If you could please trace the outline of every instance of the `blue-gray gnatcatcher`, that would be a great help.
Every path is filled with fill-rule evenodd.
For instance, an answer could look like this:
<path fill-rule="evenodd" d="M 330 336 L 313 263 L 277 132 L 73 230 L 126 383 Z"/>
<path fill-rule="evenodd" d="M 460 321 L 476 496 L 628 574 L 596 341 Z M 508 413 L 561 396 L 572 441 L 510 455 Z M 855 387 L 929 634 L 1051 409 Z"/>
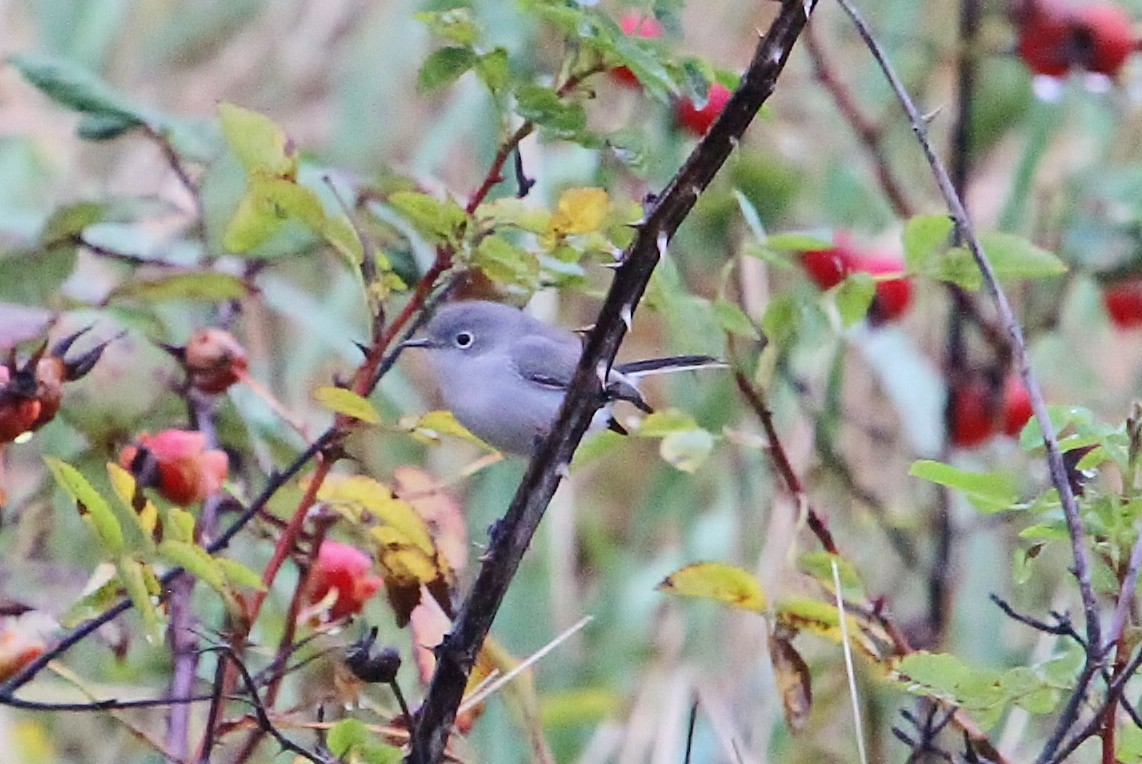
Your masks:
<path fill-rule="evenodd" d="M 501 451 L 529 456 L 553 424 L 582 352 L 582 339 L 574 332 L 544 323 L 515 308 L 488 301 L 459 301 L 442 306 L 430 319 L 421 338 L 405 341 L 402 347 L 426 349 L 444 404 L 469 431 Z M 648 413 L 652 411 L 635 386 L 636 378 L 650 374 L 691 369 L 725 367 L 723 363 L 709 356 L 676 356 L 615 365 L 605 386 L 608 400 L 626 400 Z M 612 418 L 608 405 L 598 413 L 591 427 L 607 427 L 625 433 L 624 429 Z"/>

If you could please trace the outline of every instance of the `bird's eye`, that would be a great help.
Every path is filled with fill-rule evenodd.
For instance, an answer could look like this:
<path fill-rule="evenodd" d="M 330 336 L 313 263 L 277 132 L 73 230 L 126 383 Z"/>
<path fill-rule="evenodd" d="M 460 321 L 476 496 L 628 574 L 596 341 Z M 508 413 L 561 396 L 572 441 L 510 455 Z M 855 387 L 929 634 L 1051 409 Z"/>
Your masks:
<path fill-rule="evenodd" d="M 457 333 L 454 340 L 457 347 L 462 348 L 467 348 L 471 346 L 474 340 L 473 335 L 469 332 L 464 331 Z"/>

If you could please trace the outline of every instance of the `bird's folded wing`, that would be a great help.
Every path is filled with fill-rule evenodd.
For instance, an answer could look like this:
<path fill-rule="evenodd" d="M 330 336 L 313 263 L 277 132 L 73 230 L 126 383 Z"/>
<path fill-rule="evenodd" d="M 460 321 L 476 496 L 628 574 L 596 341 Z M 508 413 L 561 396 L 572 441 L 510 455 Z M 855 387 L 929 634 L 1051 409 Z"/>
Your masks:
<path fill-rule="evenodd" d="M 568 337 L 568 341 L 550 337 L 533 335 L 519 339 L 511 344 L 510 360 L 518 372 L 526 381 L 546 387 L 564 389 L 569 386 L 581 352 L 581 347 L 573 336 Z"/>

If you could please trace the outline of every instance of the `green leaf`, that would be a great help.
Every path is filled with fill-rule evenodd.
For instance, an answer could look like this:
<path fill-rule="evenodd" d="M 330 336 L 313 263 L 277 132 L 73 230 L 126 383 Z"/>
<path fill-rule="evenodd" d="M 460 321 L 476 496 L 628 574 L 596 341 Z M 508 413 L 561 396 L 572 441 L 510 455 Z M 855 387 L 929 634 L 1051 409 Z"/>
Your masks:
<path fill-rule="evenodd" d="M 1121 726 L 1116 736 L 1116 746 L 1114 760 L 1124 762 L 1124 764 L 1140 764 L 1142 760 L 1142 728 L 1128 724 Z"/>
<path fill-rule="evenodd" d="M 123 592 L 123 586 L 120 578 L 112 573 L 108 573 L 109 579 L 98 585 L 69 606 L 65 613 L 60 618 L 61 626 L 70 629 L 105 612 L 119 600 Z M 96 579 L 105 571 L 114 571 L 113 566 L 109 563 L 101 563 L 84 589 L 90 589 Z"/>
<path fill-rule="evenodd" d="M 242 298 L 247 294 L 247 287 L 240 277 L 230 274 L 213 271 L 201 271 L 199 272 L 179 273 L 143 280 L 128 281 L 115 288 L 106 298 L 107 303 L 122 300 L 131 299 L 150 303 L 171 300 L 193 300 L 214 302 Z"/>
<path fill-rule="evenodd" d="M 31 84 L 58 103 L 80 113 L 97 116 L 125 127 L 140 126 L 152 121 L 153 117 L 131 102 L 89 71 L 67 60 L 42 54 L 24 53 L 11 56 L 8 60 Z"/>
<path fill-rule="evenodd" d="M 0 299 L 27 304 L 51 304 L 56 301 L 58 288 L 74 271 L 78 255 L 76 246 L 68 244 L 42 249 L 38 248 L 7 253 L 0 255 Z"/>
<path fill-rule="evenodd" d="M 833 591 L 835 587 L 833 571 L 833 564 L 835 560 L 841 582 L 842 593 L 845 598 L 860 601 L 867 598 L 859 572 L 853 563 L 839 556 L 823 551 L 802 553 L 798 561 L 799 567 L 814 577 L 829 591 Z"/>
<path fill-rule="evenodd" d="M 136 510 L 133 502 L 137 491 L 137 486 L 134 475 L 116 463 L 108 462 L 106 466 L 110 483 L 116 497 L 124 508 L 126 514 L 133 520 L 138 531 L 138 536 L 145 548 L 149 551 L 154 547 L 153 534 L 158 518 L 157 509 L 151 501 L 144 498 L 144 505 L 142 510 Z"/>
<path fill-rule="evenodd" d="M 368 400 L 352 391 L 341 387 L 331 386 L 323 386 L 314 391 L 313 398 L 327 408 L 333 411 L 370 424 L 379 424 L 381 420 L 380 415 Z"/>
<path fill-rule="evenodd" d="M 733 188 L 733 194 L 743 218 L 751 232 L 759 243 L 767 240 L 767 235 L 759 213 L 753 202 L 749 199 L 747 195 L 737 188 Z"/>
<path fill-rule="evenodd" d="M 586 115 L 581 105 L 567 102 L 551 89 L 533 84 L 525 84 L 516 90 L 517 111 L 521 117 L 551 130 L 561 137 L 575 137 L 586 127 Z"/>
<path fill-rule="evenodd" d="M 689 473 L 695 472 L 705 461 L 713 449 L 715 442 L 714 436 L 705 429 L 698 428 L 670 433 L 664 437 L 659 447 L 660 455 L 668 464 L 681 471 Z"/>
<path fill-rule="evenodd" d="M 268 117 L 258 113 L 223 101 L 217 106 L 223 135 L 228 146 L 250 175 L 264 175 L 269 177 L 294 178 L 297 172 L 297 159 L 294 147 L 283 129 Z"/>
<path fill-rule="evenodd" d="M 338 757 L 344 757 L 354 748 L 365 745 L 369 740 L 371 736 L 365 724 L 361 720 L 349 718 L 337 722 L 327 731 L 326 744 L 332 754 Z"/>
<path fill-rule="evenodd" d="M 164 524 L 165 534 L 168 539 L 190 543 L 193 542 L 196 521 L 192 512 L 180 507 L 171 507 L 164 513 Z"/>
<path fill-rule="evenodd" d="M 635 76 L 650 95 L 664 101 L 669 96 L 679 94 L 679 89 L 669 70 L 663 65 L 657 43 L 649 39 L 626 35 L 616 28 L 617 34 L 611 39 L 613 52 L 618 64 L 627 67 Z"/>
<path fill-rule="evenodd" d="M 316 234 L 323 235 L 325 231 L 325 214 L 319 198 L 313 191 L 289 179 L 257 175 L 251 178 L 245 193 L 228 225 L 223 237 L 223 244 L 230 252 L 241 253 L 248 252 L 264 243 L 279 230 L 285 222 L 292 219 L 299 221 Z"/>
<path fill-rule="evenodd" d="M 957 657 L 949 654 L 918 651 L 903 657 L 897 667 L 897 673 L 918 686 L 909 689 L 917 694 L 929 695 L 954 702 L 959 702 L 955 689 L 971 675 L 972 670 Z"/>
<path fill-rule="evenodd" d="M 488 89 L 495 93 L 505 90 L 510 83 L 510 65 L 508 51 L 500 46 L 493 50 L 480 56 L 475 66 L 476 72 Z"/>
<path fill-rule="evenodd" d="M 1010 475 L 1003 472 L 970 472 L 940 462 L 929 460 L 920 460 L 913 463 L 909 474 L 962 492 L 981 511 L 990 513 L 1012 509 L 1018 501 L 1018 493 Z"/>
<path fill-rule="evenodd" d="M 1048 405 L 1048 417 L 1056 433 L 1065 435 L 1059 439 L 1063 451 L 1097 442 L 1097 438 L 1080 436 L 1076 437 L 1066 435 L 1065 430 L 1086 431 L 1095 425 L 1095 417 L 1091 410 L 1083 407 L 1061 404 Z M 1043 447 L 1042 431 L 1037 418 L 1032 417 L 1019 435 L 1019 446 L 1026 451 L 1034 451 Z"/>
<path fill-rule="evenodd" d="M 987 232 L 980 234 L 979 239 L 988 260 L 1000 280 L 1012 280 L 1041 278 L 1063 274 L 1067 269 L 1066 265 L 1055 255 L 1035 245 L 1026 239 L 1012 234 L 1000 232 Z"/>
<path fill-rule="evenodd" d="M 760 340 L 761 336 L 753 322 L 745 312 L 735 303 L 724 298 L 718 298 L 713 304 L 713 313 L 723 330 L 731 334 L 754 340 Z"/>
<path fill-rule="evenodd" d="M 164 620 L 158 609 L 154 598 L 159 592 L 158 580 L 152 568 L 144 563 L 129 557 L 123 557 L 117 566 L 119 578 L 127 592 L 130 600 L 142 619 L 145 640 L 152 645 L 160 644 L 163 640 Z"/>
<path fill-rule="evenodd" d="M 479 57 L 471 47 L 444 47 L 433 52 L 425 61 L 419 70 L 417 85 L 422 92 L 431 93 L 442 89 L 450 85 L 477 63 Z"/>
<path fill-rule="evenodd" d="M 214 589 L 221 592 L 226 590 L 226 578 L 221 568 L 211 556 L 202 548 L 196 544 L 165 539 L 158 546 L 157 551 L 162 559 L 184 569 Z"/>
<path fill-rule="evenodd" d="M 656 411 L 643 418 L 635 434 L 642 437 L 664 437 L 673 433 L 697 429 L 698 425 L 691 415 L 678 409 L 671 408 Z"/>
<path fill-rule="evenodd" d="M 847 328 L 864 319 L 876 293 L 876 284 L 874 279 L 870 274 L 862 272 L 849 274 L 834 290 L 836 304 L 843 326 Z"/>
<path fill-rule="evenodd" d="M 442 201 L 426 194 L 415 192 L 396 192 L 389 196 L 389 203 L 418 229 L 423 232 L 442 239 L 448 239 L 456 235 L 466 223 L 468 218 L 466 213 L 460 206 L 450 199 Z"/>
<path fill-rule="evenodd" d="M 44 224 L 39 235 L 39 241 L 46 246 L 67 240 L 83 232 L 87 227 L 100 222 L 120 222 L 127 219 L 124 208 L 116 206 L 115 201 L 104 201 L 83 201 L 61 206 L 54 211 Z"/>
<path fill-rule="evenodd" d="M 955 223 L 944 213 L 943 215 L 919 215 L 911 217 L 905 224 L 902 235 L 903 247 L 908 271 L 914 273 L 927 273 L 933 258 L 950 245 Z"/>
<path fill-rule="evenodd" d="M 762 319 L 762 328 L 765 336 L 777 344 L 784 344 L 793 337 L 799 324 L 801 311 L 794 296 L 789 294 L 780 294 L 771 298 Z"/>
<path fill-rule="evenodd" d="M 135 118 L 111 114 L 87 114 L 81 118 L 76 130 L 77 134 L 81 139 L 94 142 L 113 140 L 141 125 Z"/>
<path fill-rule="evenodd" d="M 222 557 L 213 557 L 214 561 L 222 571 L 228 581 L 234 585 L 247 587 L 259 591 L 267 590 L 259 574 L 238 561 Z"/>
<path fill-rule="evenodd" d="M 326 216 L 320 232 L 323 239 L 354 268 L 362 263 L 364 255 L 364 248 L 356 230 L 347 216 L 343 215 Z M 378 269 L 383 270 L 391 270 L 391 264 L 383 254 L 376 252 Z"/>
<path fill-rule="evenodd" d="M 480 243 L 472 259 L 472 264 L 495 282 L 507 285 L 516 285 L 531 289 L 538 287 L 539 271 L 539 262 L 533 254 L 512 244 L 502 237 L 495 235 L 484 238 Z"/>
<path fill-rule="evenodd" d="M 978 290 L 983 282 L 982 273 L 970 252 L 962 247 L 955 247 L 950 249 L 942 256 L 931 260 L 929 264 L 929 270 L 924 274 L 941 281 L 952 283 L 970 291 Z"/>
<path fill-rule="evenodd" d="M 121 555 L 125 549 L 123 530 L 110 505 L 83 476 L 80 472 L 70 465 L 51 456 L 45 456 L 43 460 L 56 481 L 71 497 L 77 504 L 81 515 L 91 524 L 106 550 L 113 556 Z"/>
<path fill-rule="evenodd" d="M 471 8 L 457 7 L 442 11 L 428 12 L 420 12 L 413 15 L 415 19 L 425 24 L 433 34 L 457 45 L 470 46 L 478 41 L 480 34 L 480 29 L 475 20 Z"/>

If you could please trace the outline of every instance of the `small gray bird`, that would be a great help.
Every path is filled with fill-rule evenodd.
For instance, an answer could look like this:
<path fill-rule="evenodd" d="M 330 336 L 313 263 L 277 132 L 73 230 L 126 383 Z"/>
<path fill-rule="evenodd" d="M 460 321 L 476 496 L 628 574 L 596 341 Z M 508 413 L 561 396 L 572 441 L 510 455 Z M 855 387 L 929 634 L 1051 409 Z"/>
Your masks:
<path fill-rule="evenodd" d="M 581 337 L 568 330 L 549 325 L 513 307 L 486 301 L 459 301 L 439 307 L 426 326 L 423 337 L 402 342 L 402 347 L 426 349 L 444 403 L 468 430 L 501 451 L 529 456 L 552 426 L 584 347 Z M 723 368 L 725 364 L 712 357 L 691 355 L 653 359 L 615 365 L 605 391 L 609 401 L 626 400 L 649 414 L 652 410 L 634 385 L 637 378 L 650 374 L 705 368 Z M 607 427 L 625 434 L 625 430 L 611 416 L 609 404 L 598 413 L 592 427 Z"/>

